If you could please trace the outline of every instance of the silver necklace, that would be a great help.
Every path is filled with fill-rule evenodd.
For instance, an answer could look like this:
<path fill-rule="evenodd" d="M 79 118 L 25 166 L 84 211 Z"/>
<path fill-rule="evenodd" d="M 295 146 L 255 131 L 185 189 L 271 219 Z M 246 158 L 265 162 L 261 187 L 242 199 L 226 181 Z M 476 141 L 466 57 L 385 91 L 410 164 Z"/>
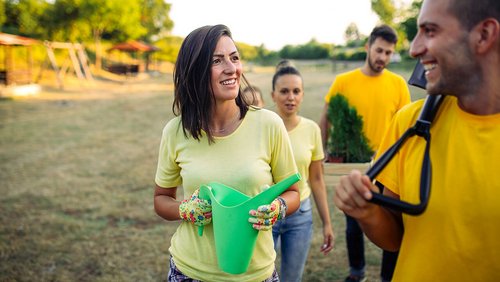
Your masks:
<path fill-rule="evenodd" d="M 213 130 L 214 132 L 219 133 L 225 133 L 225 132 L 230 130 L 238 121 L 240 117 L 239 111 L 235 116 L 235 118 L 223 128 L 217 130 Z"/>

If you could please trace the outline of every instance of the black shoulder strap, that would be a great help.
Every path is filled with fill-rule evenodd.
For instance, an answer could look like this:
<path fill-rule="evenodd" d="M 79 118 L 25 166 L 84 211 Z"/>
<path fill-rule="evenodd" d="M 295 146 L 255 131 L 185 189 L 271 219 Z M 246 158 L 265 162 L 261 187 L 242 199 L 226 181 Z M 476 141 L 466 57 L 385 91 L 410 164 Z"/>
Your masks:
<path fill-rule="evenodd" d="M 430 193 L 432 173 L 430 154 L 430 127 L 444 98 L 444 95 L 428 95 L 425 100 L 418 118 L 414 126 L 410 128 L 386 151 L 380 157 L 366 173 L 372 181 L 378 175 L 395 155 L 408 138 L 417 135 L 425 139 L 426 143 L 423 160 L 420 183 L 420 204 L 413 204 L 393 198 L 377 193 L 373 193 L 370 201 L 377 204 L 405 213 L 413 215 L 418 215 L 424 212 L 427 206 Z M 415 69 L 408 83 L 415 86 L 420 87 L 425 89 L 426 83 L 425 72 L 421 64 L 418 61 Z"/>

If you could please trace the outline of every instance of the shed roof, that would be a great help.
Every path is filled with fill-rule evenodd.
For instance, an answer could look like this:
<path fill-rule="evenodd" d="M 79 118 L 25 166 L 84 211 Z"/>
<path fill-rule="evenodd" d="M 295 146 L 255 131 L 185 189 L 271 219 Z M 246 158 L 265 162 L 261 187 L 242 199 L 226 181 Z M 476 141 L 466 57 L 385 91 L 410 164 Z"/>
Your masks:
<path fill-rule="evenodd" d="M 39 41 L 31 38 L 10 34 L 4 33 L 0 33 L 0 45 L 26 45 L 24 46 L 30 45 L 37 44 Z"/>
<path fill-rule="evenodd" d="M 158 47 L 144 43 L 145 42 L 135 41 L 127 41 L 129 42 L 119 43 L 117 44 L 108 49 L 108 51 L 117 50 L 128 52 L 137 52 L 135 51 L 149 52 L 158 51 L 159 49 Z"/>

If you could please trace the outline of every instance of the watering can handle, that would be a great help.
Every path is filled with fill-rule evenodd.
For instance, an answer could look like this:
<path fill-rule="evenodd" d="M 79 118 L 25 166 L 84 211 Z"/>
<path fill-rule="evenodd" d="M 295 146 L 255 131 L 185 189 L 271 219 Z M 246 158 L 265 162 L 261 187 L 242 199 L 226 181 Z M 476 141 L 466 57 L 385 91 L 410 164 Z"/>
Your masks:
<path fill-rule="evenodd" d="M 209 186 L 203 185 L 200 187 L 200 191 L 198 196 L 200 199 L 209 200 L 210 200 L 210 193 L 211 187 Z M 198 226 L 198 235 L 201 236 L 203 235 L 204 226 Z"/>

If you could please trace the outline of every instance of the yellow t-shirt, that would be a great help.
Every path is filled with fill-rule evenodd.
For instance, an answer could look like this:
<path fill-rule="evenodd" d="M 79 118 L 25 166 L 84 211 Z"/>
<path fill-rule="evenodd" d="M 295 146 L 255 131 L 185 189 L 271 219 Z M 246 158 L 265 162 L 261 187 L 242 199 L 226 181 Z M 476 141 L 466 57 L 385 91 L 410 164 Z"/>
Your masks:
<path fill-rule="evenodd" d="M 331 97 L 339 93 L 346 97 L 350 105 L 356 108 L 357 112 L 363 119 L 363 132 L 368 139 L 370 147 L 376 152 L 387 127 L 395 113 L 405 105 L 410 103 L 410 94 L 405 80 L 400 76 L 385 69 L 382 74 L 376 77 L 364 75 L 360 68 L 338 75 L 335 79 L 330 88 L 328 93 L 325 97 L 325 102 L 329 103 Z"/>
<path fill-rule="evenodd" d="M 498 167 L 500 163 L 500 114 L 485 116 L 477 116 L 465 112 L 458 108 L 456 97 L 446 97 L 432 125 L 430 156 L 432 164 L 432 182 L 429 203 L 425 212 L 419 216 L 403 215 L 404 233 L 393 281 L 500 281 L 500 179 Z M 422 137 L 412 137 L 404 145 L 402 149 L 376 179 L 382 183 L 389 189 L 399 195 L 401 199 L 413 203 L 419 203 L 420 172 L 425 143 Z M 380 152 L 384 151 L 402 135 L 406 129 L 414 125 L 423 103 L 422 99 L 402 109 L 397 114 L 381 144 Z"/>
<path fill-rule="evenodd" d="M 292 147 L 294 156 L 301 179 L 298 183 L 300 191 L 300 200 L 302 201 L 310 196 L 311 190 L 308 183 L 309 175 L 309 168 L 312 161 L 322 160 L 324 158 L 324 154 L 322 146 L 320 128 L 314 121 L 300 116 L 300 122 L 295 128 L 288 132 Z"/>
<path fill-rule="evenodd" d="M 272 185 L 297 172 L 288 135 L 281 119 L 277 114 L 268 110 L 250 108 L 239 127 L 229 136 L 215 138 L 215 144 L 209 145 L 205 136 L 199 141 L 192 138 L 185 138 L 179 117 L 172 119 L 164 128 L 160 147 L 158 165 L 155 181 L 160 187 L 174 187 L 182 185 L 184 190 L 184 198 L 188 198 L 200 185 L 215 181 L 236 189 L 250 196 L 260 193 L 263 185 Z M 197 227 L 190 223 L 182 222 L 172 237 L 169 250 L 178 268 L 186 275 L 192 278 L 205 281 L 261 281 L 271 276 L 274 270 L 274 261 L 276 256 L 273 245 L 272 232 L 259 232 L 251 263 L 246 273 L 234 275 L 221 271 L 217 264 L 212 224 L 205 226 L 203 236 L 198 236 Z M 236 247 L 238 242 L 232 242 Z"/>

